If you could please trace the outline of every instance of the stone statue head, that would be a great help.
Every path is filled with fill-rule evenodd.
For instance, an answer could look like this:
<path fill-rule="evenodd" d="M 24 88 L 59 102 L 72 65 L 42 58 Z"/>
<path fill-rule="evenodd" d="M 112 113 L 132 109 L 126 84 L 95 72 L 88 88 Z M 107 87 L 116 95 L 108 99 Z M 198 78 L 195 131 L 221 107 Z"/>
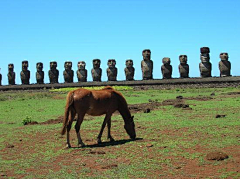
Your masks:
<path fill-rule="evenodd" d="M 64 65 L 65 70 L 71 70 L 72 66 L 72 62 L 68 61 L 66 61 Z"/>
<path fill-rule="evenodd" d="M 101 59 L 93 59 L 93 67 L 94 69 L 99 68 L 100 68 L 101 61 L 99 60 Z"/>
<path fill-rule="evenodd" d="M 146 61 L 151 59 L 151 51 L 148 49 L 146 49 L 142 51 L 142 55 L 144 60 L 146 60 Z"/>
<path fill-rule="evenodd" d="M 57 68 L 57 62 L 56 61 L 52 61 L 51 63 L 50 61 L 50 69 L 52 70 Z"/>
<path fill-rule="evenodd" d="M 109 68 L 114 68 L 116 64 L 116 60 L 114 59 L 110 59 L 109 58 L 108 63 Z"/>
<path fill-rule="evenodd" d="M 23 71 L 27 71 L 28 67 L 28 61 L 22 61 L 22 69 Z"/>
<path fill-rule="evenodd" d="M 200 54 L 200 58 L 202 63 L 204 63 L 209 62 L 210 58 L 210 55 L 207 53 L 202 53 L 204 54 Z"/>
<path fill-rule="evenodd" d="M 127 60 L 126 61 L 126 67 L 133 67 L 133 60 L 129 59 Z"/>
<path fill-rule="evenodd" d="M 179 58 L 180 64 L 187 64 L 187 55 L 180 55 Z"/>
<path fill-rule="evenodd" d="M 39 62 L 36 64 L 37 71 L 42 71 L 43 69 L 43 63 Z"/>
<path fill-rule="evenodd" d="M 204 54 L 205 53 L 210 53 L 210 49 L 207 47 L 201 47 L 200 49 L 200 53 Z"/>
<path fill-rule="evenodd" d="M 83 61 L 79 61 L 78 64 L 78 69 L 80 70 L 85 69 L 86 63 Z"/>
<path fill-rule="evenodd" d="M 165 56 L 162 60 L 162 62 L 165 66 L 166 63 L 166 65 L 170 65 L 170 61 L 171 63 L 170 58 L 166 57 Z"/>
<path fill-rule="evenodd" d="M 14 68 L 14 64 L 8 64 L 8 70 L 13 72 Z"/>
<path fill-rule="evenodd" d="M 220 53 L 220 57 L 221 61 L 228 61 L 229 55 L 228 57 L 228 53 Z"/>

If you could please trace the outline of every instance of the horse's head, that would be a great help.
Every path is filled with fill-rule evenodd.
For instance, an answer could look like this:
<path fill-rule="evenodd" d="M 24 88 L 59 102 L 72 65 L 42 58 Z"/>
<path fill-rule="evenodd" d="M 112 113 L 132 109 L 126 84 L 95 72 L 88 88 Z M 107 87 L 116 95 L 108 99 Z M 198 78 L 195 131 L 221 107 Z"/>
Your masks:
<path fill-rule="evenodd" d="M 135 125 L 133 120 L 134 116 L 131 116 L 131 117 L 128 122 L 125 123 L 124 127 L 127 133 L 130 137 L 131 139 L 135 139 L 136 138 Z"/>

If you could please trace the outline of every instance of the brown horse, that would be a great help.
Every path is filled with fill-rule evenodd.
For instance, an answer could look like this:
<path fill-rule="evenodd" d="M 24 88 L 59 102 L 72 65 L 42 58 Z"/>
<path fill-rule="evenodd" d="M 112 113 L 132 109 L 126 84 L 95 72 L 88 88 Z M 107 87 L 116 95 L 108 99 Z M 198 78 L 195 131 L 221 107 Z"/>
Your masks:
<path fill-rule="evenodd" d="M 71 147 L 69 138 L 69 134 L 72 124 L 74 118 L 77 113 L 77 121 L 75 127 L 78 139 L 78 145 L 83 147 L 85 145 L 82 141 L 80 134 L 80 127 L 83 121 L 85 114 L 88 114 L 94 116 L 98 116 L 106 114 L 99 134 L 97 138 L 97 142 L 101 144 L 101 139 L 103 131 L 107 123 L 108 129 L 108 138 L 110 141 L 114 141 L 110 133 L 111 123 L 111 116 L 116 110 L 119 111 L 124 120 L 124 127 L 127 133 L 131 139 L 136 139 L 135 126 L 133 119 L 134 115 L 132 117 L 125 99 L 120 92 L 116 91 L 112 87 L 108 86 L 101 90 L 95 90 L 79 89 L 69 92 L 67 96 L 67 100 L 65 110 L 65 114 L 61 134 L 64 135 L 67 129 L 67 147 L 69 148 Z"/>

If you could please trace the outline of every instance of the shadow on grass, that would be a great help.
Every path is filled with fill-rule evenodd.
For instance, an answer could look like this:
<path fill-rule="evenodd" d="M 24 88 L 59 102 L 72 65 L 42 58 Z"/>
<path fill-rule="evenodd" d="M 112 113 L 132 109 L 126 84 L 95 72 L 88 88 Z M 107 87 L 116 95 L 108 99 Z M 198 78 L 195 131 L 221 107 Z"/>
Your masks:
<path fill-rule="evenodd" d="M 143 140 L 143 138 L 138 138 L 134 139 L 135 140 L 131 139 L 117 140 L 113 142 L 102 142 L 101 144 L 97 144 L 87 145 L 83 147 L 82 148 L 82 149 L 91 148 L 98 148 L 111 146 L 122 145 L 127 143 L 132 142 L 139 140 Z M 71 149 L 76 149 L 78 148 L 79 150 L 79 147 L 71 147 Z"/>
<path fill-rule="evenodd" d="M 126 143 L 138 140 L 143 140 L 143 138 L 138 138 L 134 139 L 135 140 L 131 139 L 118 140 L 111 142 L 103 142 L 100 144 L 86 145 L 85 148 L 95 148 L 104 147 L 113 146 L 126 144 Z"/>

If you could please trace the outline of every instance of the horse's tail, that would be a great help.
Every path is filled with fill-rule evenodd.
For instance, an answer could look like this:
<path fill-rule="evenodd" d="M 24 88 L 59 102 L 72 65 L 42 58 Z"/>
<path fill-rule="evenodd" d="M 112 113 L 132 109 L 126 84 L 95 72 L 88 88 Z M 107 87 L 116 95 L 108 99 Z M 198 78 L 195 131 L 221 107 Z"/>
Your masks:
<path fill-rule="evenodd" d="M 73 106 L 73 100 L 74 102 L 73 97 L 74 93 L 72 91 L 68 93 L 66 101 L 65 112 L 63 122 L 63 126 L 61 132 L 62 136 L 63 135 L 66 133 L 66 129 L 70 119 L 69 118 L 69 114 L 71 111 L 73 107 L 72 104 Z"/>

